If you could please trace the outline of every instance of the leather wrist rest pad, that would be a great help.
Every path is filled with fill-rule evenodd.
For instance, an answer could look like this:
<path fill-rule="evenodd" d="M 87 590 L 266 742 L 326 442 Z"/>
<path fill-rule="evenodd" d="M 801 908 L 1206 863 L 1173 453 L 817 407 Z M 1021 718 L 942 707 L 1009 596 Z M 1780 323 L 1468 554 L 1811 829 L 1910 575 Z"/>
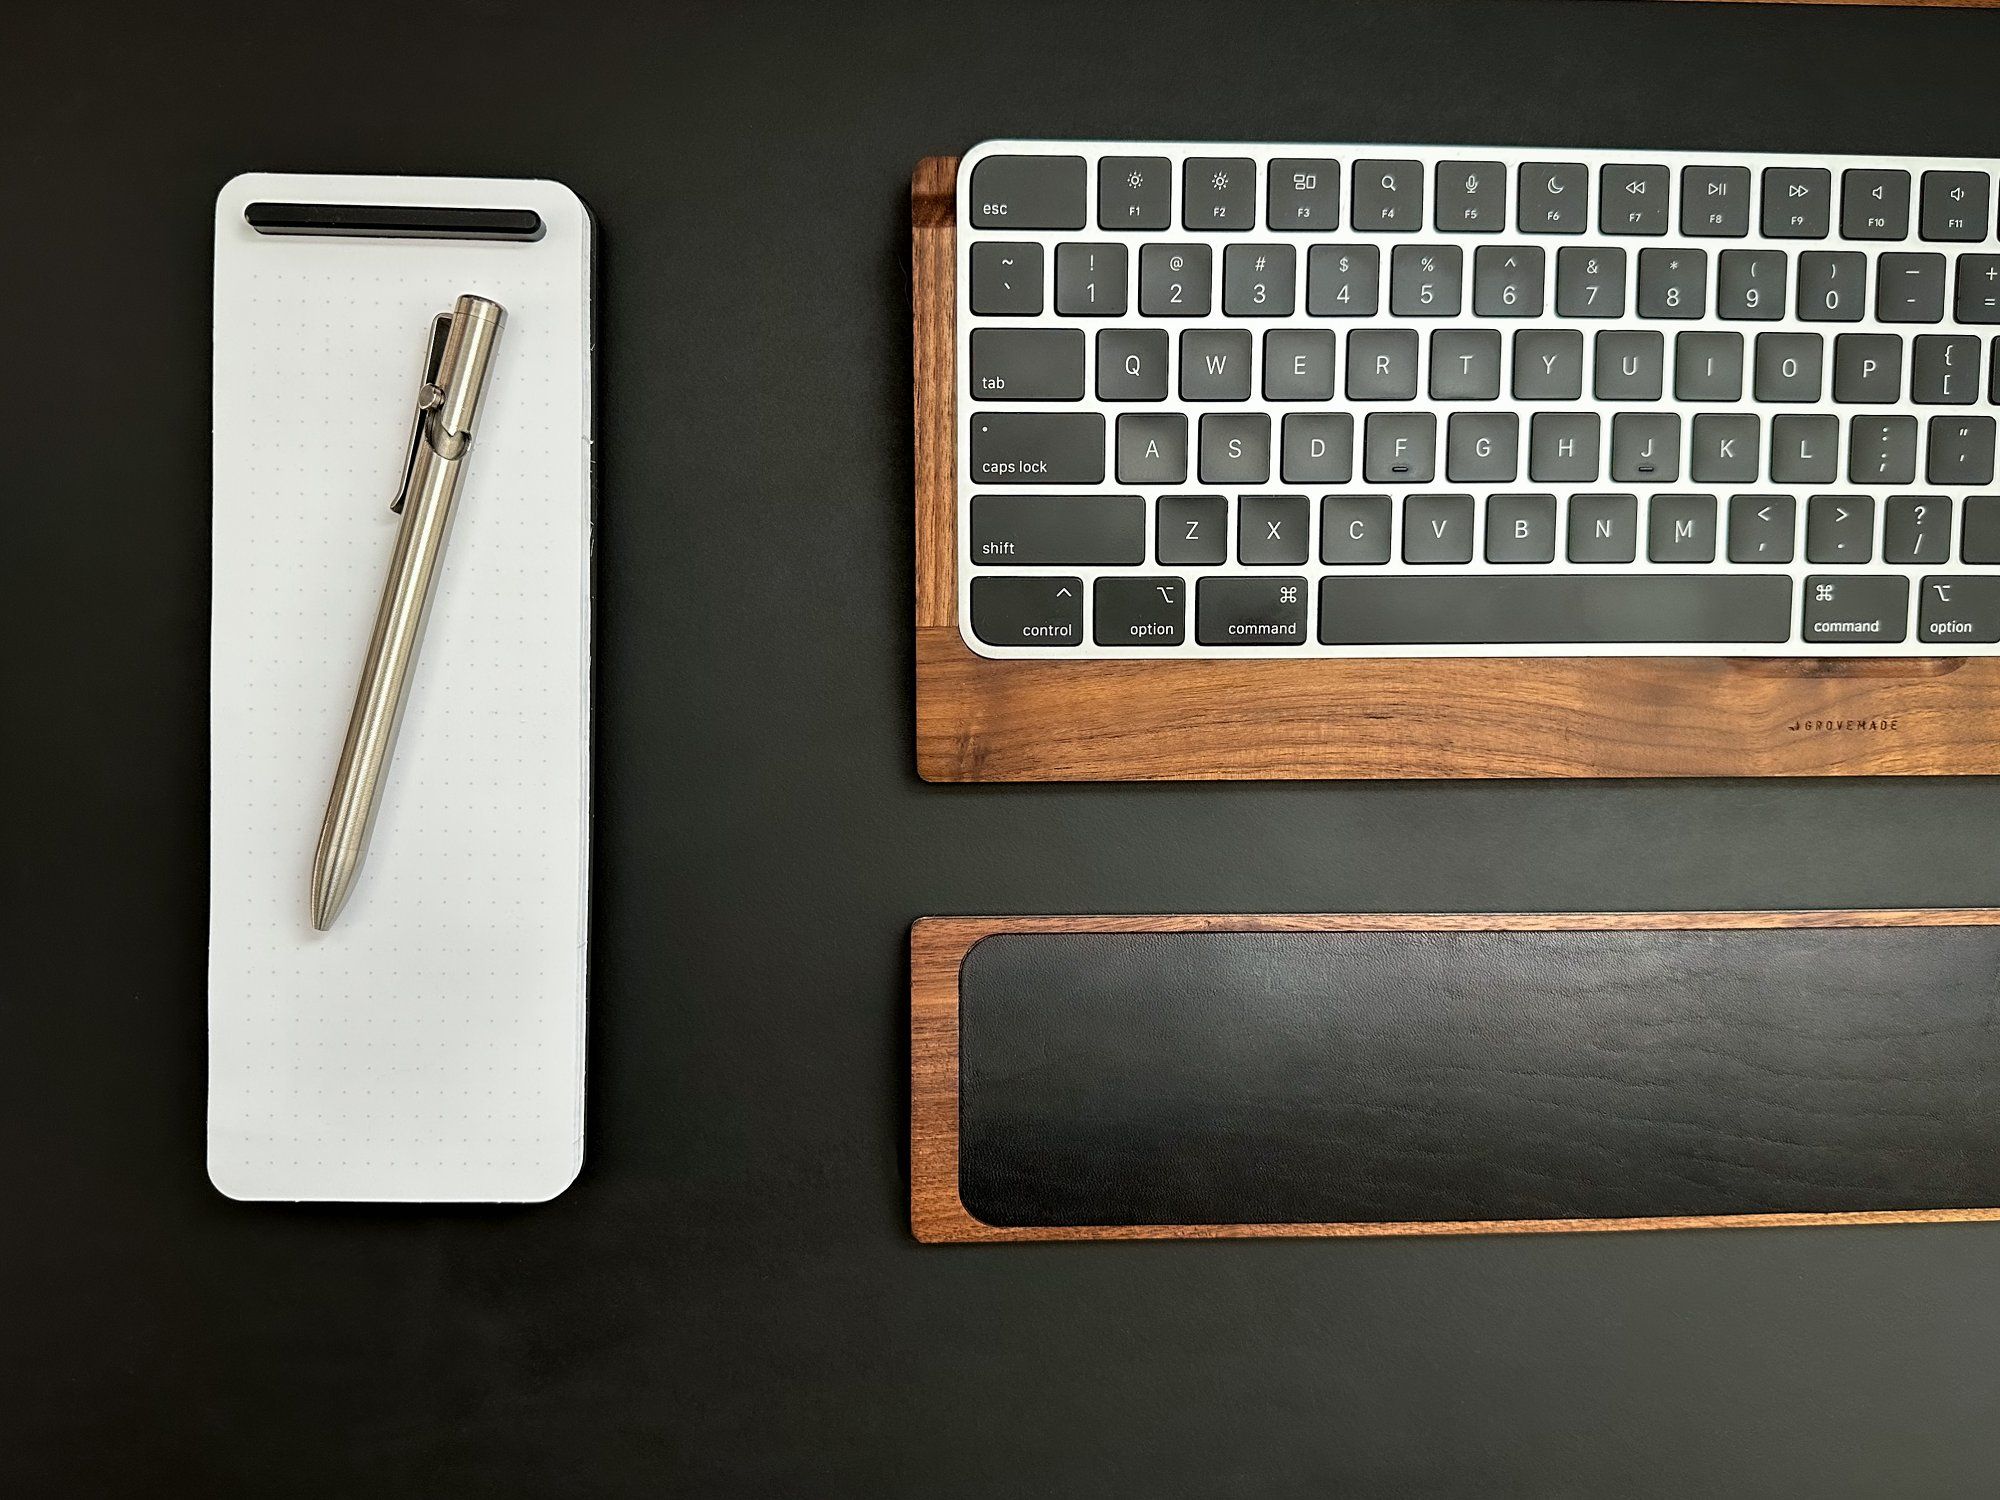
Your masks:
<path fill-rule="evenodd" d="M 1707 1220 L 1725 1216 L 1904 1214 L 2000 1205 L 2000 929 L 1988 924 L 1552 930 L 998 932 L 972 941 L 957 975 L 957 1197 L 970 1220 L 992 1227 L 1490 1225 L 1586 1220 Z"/>

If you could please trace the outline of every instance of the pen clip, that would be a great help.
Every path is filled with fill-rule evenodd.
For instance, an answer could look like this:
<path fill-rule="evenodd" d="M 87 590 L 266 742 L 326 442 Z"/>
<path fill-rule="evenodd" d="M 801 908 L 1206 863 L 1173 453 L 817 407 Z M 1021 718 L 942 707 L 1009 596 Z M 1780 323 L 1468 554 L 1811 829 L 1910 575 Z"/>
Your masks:
<path fill-rule="evenodd" d="M 427 415 L 443 403 L 443 394 L 437 384 L 441 372 L 443 357 L 453 321 L 453 313 L 438 313 L 433 320 L 403 468 L 390 509 L 392 513 L 401 513 L 405 506 L 420 447 L 423 441 Z"/>

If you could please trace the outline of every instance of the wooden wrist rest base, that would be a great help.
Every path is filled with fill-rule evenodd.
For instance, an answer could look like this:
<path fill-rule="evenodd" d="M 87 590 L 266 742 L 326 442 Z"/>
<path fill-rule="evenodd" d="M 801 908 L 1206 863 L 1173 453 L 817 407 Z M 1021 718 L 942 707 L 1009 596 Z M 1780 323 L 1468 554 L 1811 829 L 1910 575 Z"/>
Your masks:
<path fill-rule="evenodd" d="M 920 162 L 912 184 L 918 771 L 930 781 L 2000 774 L 2000 658 L 1796 660 L 1688 658 L 1188 661 L 995 660 L 976 655 L 959 638 L 955 396 L 955 157 Z"/>
<path fill-rule="evenodd" d="M 1696 914 L 929 918 L 912 929 L 912 1229 L 924 1241 L 1385 1235 L 1984 1220 L 2000 1213 L 2000 909 Z"/>

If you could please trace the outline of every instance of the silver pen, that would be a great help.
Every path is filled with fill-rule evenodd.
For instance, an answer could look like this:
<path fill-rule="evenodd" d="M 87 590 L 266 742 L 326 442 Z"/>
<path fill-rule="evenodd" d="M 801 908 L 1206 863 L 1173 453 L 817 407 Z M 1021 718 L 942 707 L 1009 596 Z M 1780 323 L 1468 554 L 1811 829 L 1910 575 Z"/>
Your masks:
<path fill-rule="evenodd" d="M 496 302 L 466 294 L 433 320 L 401 484 L 391 509 L 403 516 L 313 863 L 309 894 L 314 928 L 327 931 L 343 907 L 359 874 L 407 696 L 464 469 L 471 447 L 476 415 L 505 312 Z"/>

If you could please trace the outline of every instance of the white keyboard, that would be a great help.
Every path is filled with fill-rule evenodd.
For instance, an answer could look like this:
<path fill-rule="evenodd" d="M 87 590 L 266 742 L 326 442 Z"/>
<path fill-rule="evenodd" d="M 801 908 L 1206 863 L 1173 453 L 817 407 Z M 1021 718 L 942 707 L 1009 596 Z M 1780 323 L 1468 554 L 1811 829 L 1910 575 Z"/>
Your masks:
<path fill-rule="evenodd" d="M 991 142 L 964 156 L 958 181 L 957 381 L 960 629 L 970 649 L 991 657 L 1904 656 L 1991 654 L 2000 642 L 2000 485 L 1996 487 L 1993 346 L 2000 310 L 1992 160 L 1544 150 L 1538 148 Z"/>

